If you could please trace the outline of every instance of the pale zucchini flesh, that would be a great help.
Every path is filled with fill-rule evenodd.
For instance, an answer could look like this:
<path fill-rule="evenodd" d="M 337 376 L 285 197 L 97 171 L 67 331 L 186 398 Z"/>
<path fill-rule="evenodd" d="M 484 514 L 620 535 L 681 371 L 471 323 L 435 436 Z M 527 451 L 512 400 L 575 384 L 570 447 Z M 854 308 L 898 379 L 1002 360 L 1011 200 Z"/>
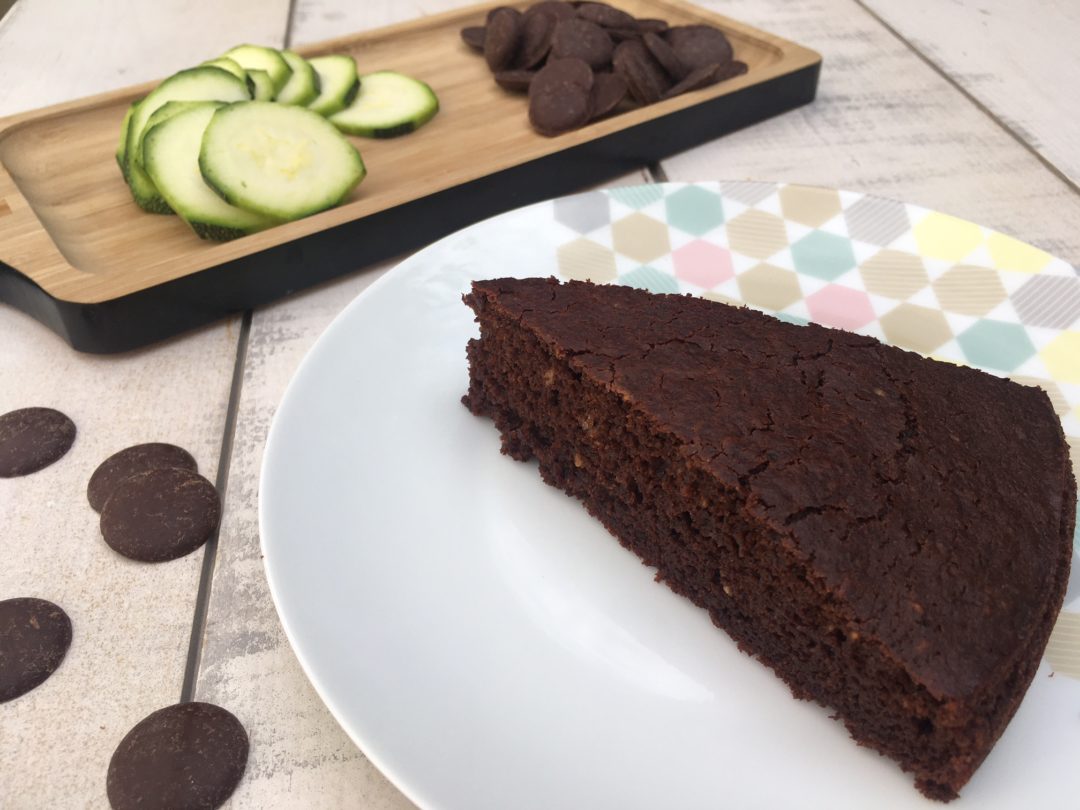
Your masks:
<path fill-rule="evenodd" d="M 199 156 L 204 132 L 216 110 L 223 105 L 215 102 L 190 103 L 163 122 L 148 128 L 143 143 L 145 169 L 168 204 L 202 238 L 223 241 L 258 231 L 276 224 L 273 219 L 238 208 L 227 203 L 204 182 L 199 169 Z"/>
<path fill-rule="evenodd" d="M 115 156 L 126 183 L 127 180 L 126 152 L 127 150 L 127 138 L 131 119 L 133 115 L 137 101 L 129 106 L 122 121 L 119 141 Z"/>
<path fill-rule="evenodd" d="M 274 88 L 272 80 L 269 74 L 265 70 L 252 69 L 247 71 L 247 75 L 253 85 L 253 100 L 260 101 L 271 101 L 274 97 Z"/>
<path fill-rule="evenodd" d="M 319 94 L 319 78 L 314 68 L 302 57 L 290 50 L 284 50 L 280 53 L 293 71 L 289 79 L 276 96 L 275 100 L 280 103 L 301 106 L 306 106 L 317 98 Z"/>
<path fill-rule="evenodd" d="M 360 87 L 360 83 L 355 61 L 352 57 L 344 55 L 330 55 L 309 59 L 309 63 L 318 75 L 320 86 L 319 95 L 308 105 L 308 109 L 327 117 L 346 108 L 355 97 Z"/>
<path fill-rule="evenodd" d="M 137 105 L 129 122 L 125 159 L 128 167 L 127 178 L 136 202 L 143 209 L 153 213 L 171 213 L 168 205 L 156 190 L 152 181 L 141 166 L 142 139 L 147 121 L 160 107 L 171 101 L 216 101 L 229 102 L 250 99 L 247 83 L 219 67 L 198 67 L 179 72 L 165 80 Z"/>
<path fill-rule="evenodd" d="M 354 135 L 377 138 L 389 138 L 413 132 L 433 117 L 439 110 L 438 98 L 427 84 L 411 77 L 391 71 L 380 71 L 361 76 L 359 92 L 353 102 L 345 109 L 330 116 L 329 120 L 342 131 Z"/>
<path fill-rule="evenodd" d="M 256 70 L 264 70 L 269 76 L 273 85 L 273 93 L 276 94 L 287 82 L 291 74 L 291 69 L 279 51 L 269 47 L 254 45 L 241 45 L 227 51 L 223 56 L 232 59 L 247 71 Z"/>
<path fill-rule="evenodd" d="M 199 159 L 199 166 L 204 179 L 223 199 L 236 206 L 280 220 L 292 220 L 336 206 L 364 178 L 365 166 L 356 148 L 322 117 L 305 108 L 266 102 L 253 101 L 225 106 L 215 112 L 204 134 Z"/>

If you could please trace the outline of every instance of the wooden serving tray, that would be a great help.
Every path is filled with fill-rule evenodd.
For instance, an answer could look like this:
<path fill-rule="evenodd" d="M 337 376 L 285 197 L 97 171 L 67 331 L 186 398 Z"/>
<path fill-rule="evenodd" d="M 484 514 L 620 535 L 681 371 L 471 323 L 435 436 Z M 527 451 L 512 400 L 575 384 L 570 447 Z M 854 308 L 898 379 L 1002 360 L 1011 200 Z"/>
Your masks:
<path fill-rule="evenodd" d="M 618 0 L 618 5 L 638 17 L 660 17 L 673 25 L 707 22 L 724 29 L 749 73 L 702 90 L 618 115 L 550 139 L 534 132 L 528 124 L 525 97 L 500 90 L 494 83 L 482 57 L 461 43 L 459 29 L 483 23 L 487 11 L 500 3 L 488 3 L 300 48 L 300 54 L 350 53 L 363 73 L 379 69 L 397 70 L 428 82 L 439 97 L 441 110 L 431 122 L 409 136 L 388 140 L 355 139 L 369 174 L 343 206 L 221 245 L 201 240 L 177 217 L 144 214 L 134 203 L 114 159 L 122 116 L 130 103 L 156 87 L 156 81 L 0 120 L 0 298 L 36 317 L 81 351 L 112 352 L 133 348 L 410 250 L 495 213 L 592 185 L 813 100 L 822 58 L 811 50 L 700 8 L 671 0 Z M 192 65 L 215 55 L 192 53 Z"/>

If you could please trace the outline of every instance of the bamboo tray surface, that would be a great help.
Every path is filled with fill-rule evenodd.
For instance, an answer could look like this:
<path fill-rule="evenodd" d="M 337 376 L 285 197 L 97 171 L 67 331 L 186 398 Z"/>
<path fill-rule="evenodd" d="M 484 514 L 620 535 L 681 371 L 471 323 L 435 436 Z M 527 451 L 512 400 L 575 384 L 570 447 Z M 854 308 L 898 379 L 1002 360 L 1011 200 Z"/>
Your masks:
<path fill-rule="evenodd" d="M 460 42 L 459 29 L 482 23 L 492 2 L 297 49 L 305 56 L 344 52 L 355 57 L 361 74 L 382 69 L 398 70 L 427 82 L 437 94 L 442 109 L 431 122 L 413 134 L 390 140 L 353 139 L 366 163 L 369 174 L 342 206 L 221 245 L 200 240 L 178 217 L 145 214 L 134 203 L 114 159 L 121 121 L 128 105 L 157 86 L 157 81 L 0 120 L 0 261 L 29 279 L 55 300 L 84 304 L 107 302 L 254 254 L 555 153 L 818 64 L 820 55 L 788 41 L 696 7 L 668 0 L 621 0 L 617 5 L 638 17 L 662 17 L 673 25 L 707 22 L 722 28 L 731 40 L 736 56 L 750 67 L 743 76 L 663 102 L 623 113 L 551 139 L 537 134 L 528 125 L 525 97 L 506 93 L 494 83 L 483 58 Z M 192 65 L 215 55 L 192 53 Z"/>

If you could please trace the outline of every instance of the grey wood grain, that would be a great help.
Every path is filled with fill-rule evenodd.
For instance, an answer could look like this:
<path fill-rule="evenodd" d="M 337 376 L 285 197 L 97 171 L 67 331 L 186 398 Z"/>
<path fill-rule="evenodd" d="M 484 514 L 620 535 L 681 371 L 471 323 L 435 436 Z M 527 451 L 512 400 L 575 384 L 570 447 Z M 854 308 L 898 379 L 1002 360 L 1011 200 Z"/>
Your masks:
<path fill-rule="evenodd" d="M 995 122 L 852 0 L 726 0 L 702 4 L 792 39 L 819 51 L 824 59 L 818 98 L 810 105 L 674 157 L 663 164 L 668 177 L 679 180 L 736 179 L 776 180 L 844 188 L 893 197 L 969 219 L 1037 245 L 1075 265 L 1080 263 L 1080 197 Z"/>
<path fill-rule="evenodd" d="M 1037 3 L 1020 3 L 1003 0 L 861 0 L 871 10 L 995 116 L 1000 122 L 1074 183 L 1080 183 L 1080 62 L 1075 55 L 1077 33 L 1080 29 L 1080 4 L 1068 0 L 1042 0 Z"/>

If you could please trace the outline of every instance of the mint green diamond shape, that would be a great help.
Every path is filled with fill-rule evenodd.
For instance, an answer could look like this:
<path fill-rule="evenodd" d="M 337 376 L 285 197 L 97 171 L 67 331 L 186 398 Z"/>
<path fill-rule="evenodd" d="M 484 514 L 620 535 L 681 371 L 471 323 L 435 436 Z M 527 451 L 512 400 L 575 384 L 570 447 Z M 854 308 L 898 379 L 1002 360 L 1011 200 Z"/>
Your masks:
<path fill-rule="evenodd" d="M 606 191 L 610 196 L 627 206 L 636 209 L 642 208 L 662 198 L 664 193 L 662 184 L 645 184 L 639 185 L 611 188 Z"/>
<path fill-rule="evenodd" d="M 957 337 L 967 360 L 976 365 L 1008 372 L 1013 371 L 1036 353 L 1036 349 L 1022 325 L 983 318 Z"/>
<path fill-rule="evenodd" d="M 814 230 L 791 245 L 791 251 L 796 269 L 799 273 L 830 281 L 834 280 L 856 266 L 856 261 L 850 242 L 847 238 L 818 230 Z"/>
<path fill-rule="evenodd" d="M 777 312 L 773 313 L 769 313 L 779 320 L 792 324 L 800 326 L 805 326 L 809 324 L 809 320 L 799 316 L 782 312 Z"/>
<path fill-rule="evenodd" d="M 619 284 L 646 290 L 655 293 L 679 293 L 679 287 L 675 278 L 654 268 L 647 266 L 642 266 L 619 278 Z"/>
<path fill-rule="evenodd" d="M 724 223 L 724 213 L 720 196 L 699 186 L 691 186 L 683 187 L 666 198 L 665 203 L 668 224 L 696 236 L 700 236 Z"/>

